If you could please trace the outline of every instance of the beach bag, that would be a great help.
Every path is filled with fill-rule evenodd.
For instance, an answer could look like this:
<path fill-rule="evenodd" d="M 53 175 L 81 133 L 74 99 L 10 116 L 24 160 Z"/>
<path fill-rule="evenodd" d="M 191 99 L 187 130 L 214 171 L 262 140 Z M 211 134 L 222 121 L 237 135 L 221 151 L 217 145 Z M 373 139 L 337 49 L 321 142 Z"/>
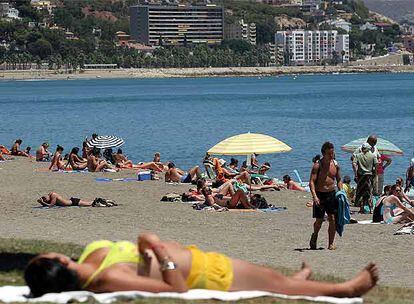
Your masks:
<path fill-rule="evenodd" d="M 258 194 L 254 194 L 251 198 L 250 204 L 254 207 L 252 208 L 261 209 L 265 209 L 269 208 L 269 205 L 266 200 L 262 195 Z"/>
<path fill-rule="evenodd" d="M 168 202 L 182 202 L 181 195 L 176 193 L 168 193 L 162 197 L 161 200 L 161 201 Z"/>

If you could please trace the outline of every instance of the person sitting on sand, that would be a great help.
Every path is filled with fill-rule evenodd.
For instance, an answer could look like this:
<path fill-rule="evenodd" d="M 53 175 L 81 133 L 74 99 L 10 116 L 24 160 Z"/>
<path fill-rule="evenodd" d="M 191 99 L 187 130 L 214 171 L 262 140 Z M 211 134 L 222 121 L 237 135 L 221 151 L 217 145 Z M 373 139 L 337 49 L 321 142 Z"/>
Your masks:
<path fill-rule="evenodd" d="M 255 153 L 251 155 L 251 167 L 252 169 L 256 169 L 260 168 L 260 165 L 257 158 L 258 154 L 256 153 Z"/>
<path fill-rule="evenodd" d="M 157 235 L 150 233 L 144 233 L 138 236 L 137 244 L 125 241 L 116 242 L 108 241 L 95 241 L 86 246 L 78 261 L 74 261 L 69 257 L 59 253 L 47 253 L 38 255 L 30 261 L 24 272 L 24 277 L 33 297 L 38 297 L 48 293 L 55 293 L 67 291 L 86 290 L 99 293 L 121 291 L 145 291 L 154 293 L 167 292 L 185 292 L 191 289 L 206 289 L 224 291 L 241 291 L 256 290 L 289 295 L 348 297 L 357 297 L 366 293 L 376 285 L 379 278 L 379 271 L 376 264 L 370 263 L 353 279 L 340 283 L 320 282 L 308 280 L 313 270 L 304 262 L 300 271 L 289 277 L 282 274 L 275 269 L 257 265 L 238 259 L 232 259 L 223 254 L 214 252 L 204 252 L 196 246 L 184 246 L 176 242 L 170 242 L 162 241 Z"/>
<path fill-rule="evenodd" d="M 64 170 L 65 168 L 65 164 L 62 160 L 62 153 L 64 149 L 62 146 L 58 145 L 57 146 L 56 151 L 52 159 L 50 166 L 49 165 L 49 170 L 57 171 L 60 170 Z"/>
<path fill-rule="evenodd" d="M 74 170 L 80 170 L 78 171 L 85 170 L 87 167 L 87 160 L 80 157 L 79 158 L 78 152 L 79 154 L 79 149 L 78 147 L 74 147 L 68 157 L 68 163 L 72 168 Z"/>
<path fill-rule="evenodd" d="M 82 157 L 83 159 L 87 159 L 91 152 L 92 152 L 92 148 L 88 147 L 87 142 L 87 140 L 85 140 L 84 142 L 83 140 L 82 147 Z"/>
<path fill-rule="evenodd" d="M 403 197 L 402 194 L 402 187 L 394 184 L 391 188 L 391 194 L 382 200 L 383 206 L 383 219 L 385 223 L 390 224 L 403 224 L 414 221 L 414 212 L 405 206 L 402 202 Z"/>
<path fill-rule="evenodd" d="M 22 143 L 22 141 L 21 139 L 17 139 L 13 145 L 11 149 L 11 155 L 17 156 L 30 157 L 30 155 L 24 151 L 22 151 L 21 152 L 20 147 Z"/>
<path fill-rule="evenodd" d="M 306 192 L 306 189 L 302 187 L 297 183 L 293 181 L 289 175 L 284 175 L 283 177 L 283 181 L 285 184 L 287 189 L 290 190 L 302 191 Z"/>
<path fill-rule="evenodd" d="M 355 200 L 355 188 L 354 188 L 350 185 L 351 181 L 351 179 L 349 175 L 348 175 L 343 178 L 343 190 L 346 194 L 348 201 L 353 204 Z"/>
<path fill-rule="evenodd" d="M 89 172 L 100 172 L 104 170 L 105 169 L 112 169 L 112 168 L 107 162 L 107 161 L 100 159 L 100 151 L 98 148 L 94 147 L 92 150 L 91 154 L 88 156 L 87 161 L 87 165 Z"/>
<path fill-rule="evenodd" d="M 49 145 L 47 142 L 44 142 L 36 151 L 36 161 L 42 162 L 46 161 L 50 161 L 51 153 L 48 151 Z"/>
<path fill-rule="evenodd" d="M 74 206 L 85 207 L 107 207 L 118 206 L 114 201 L 100 198 L 97 198 L 93 201 L 87 201 L 72 197 L 69 199 L 64 198 L 60 195 L 54 192 L 53 192 L 41 197 L 37 201 L 38 203 L 45 207 L 61 206 L 62 207 Z"/>
<path fill-rule="evenodd" d="M 173 162 L 168 163 L 168 169 L 166 173 L 165 174 L 165 182 L 187 183 L 190 183 L 200 178 L 201 177 L 201 173 L 200 168 L 196 166 L 192 168 L 187 172 L 185 172 L 181 169 L 177 168 Z"/>
<path fill-rule="evenodd" d="M 253 209 L 249 202 L 247 195 L 241 188 L 235 191 L 231 181 L 225 183 L 219 188 L 214 192 L 211 188 L 206 185 L 206 181 L 203 179 L 199 179 L 197 182 L 197 191 L 203 195 L 205 200 L 205 203 L 219 211 L 226 210 L 222 208 L 235 209 L 239 203 L 245 209 Z"/>
<path fill-rule="evenodd" d="M 404 190 L 401 194 L 402 198 L 401 202 L 407 207 L 412 208 L 410 207 L 414 207 L 414 200 L 411 200 L 408 196 Z M 404 182 L 403 178 L 401 177 L 397 177 L 395 184 L 400 187 L 403 188 Z"/>

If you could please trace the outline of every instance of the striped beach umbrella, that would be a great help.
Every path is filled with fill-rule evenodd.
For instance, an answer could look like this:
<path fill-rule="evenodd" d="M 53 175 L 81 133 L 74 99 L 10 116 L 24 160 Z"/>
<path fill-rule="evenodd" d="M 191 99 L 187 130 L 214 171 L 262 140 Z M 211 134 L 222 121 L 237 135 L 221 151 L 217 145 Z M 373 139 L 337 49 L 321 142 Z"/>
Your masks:
<path fill-rule="evenodd" d="M 124 140 L 121 138 L 114 136 L 98 136 L 94 139 L 92 139 L 87 142 L 87 146 L 91 148 L 94 147 L 101 149 L 111 148 L 116 147 L 122 146 L 124 144 Z"/>
<path fill-rule="evenodd" d="M 376 146 L 378 150 L 381 154 L 393 156 L 391 155 L 399 155 L 399 156 L 403 155 L 403 151 L 398 147 L 394 144 L 387 140 L 381 138 L 377 138 L 377 142 Z M 354 140 L 341 147 L 342 150 L 348 152 L 352 153 L 357 149 L 362 146 L 363 143 L 367 142 L 367 138 L 363 137 L 365 138 L 360 138 L 356 140 Z"/>
<path fill-rule="evenodd" d="M 208 154 L 213 155 L 251 155 L 255 153 L 258 154 L 268 154 L 275 153 L 288 152 L 292 150 L 290 146 L 275 138 L 267 135 L 254 133 L 245 133 L 228 138 L 220 142 L 207 151 Z"/>

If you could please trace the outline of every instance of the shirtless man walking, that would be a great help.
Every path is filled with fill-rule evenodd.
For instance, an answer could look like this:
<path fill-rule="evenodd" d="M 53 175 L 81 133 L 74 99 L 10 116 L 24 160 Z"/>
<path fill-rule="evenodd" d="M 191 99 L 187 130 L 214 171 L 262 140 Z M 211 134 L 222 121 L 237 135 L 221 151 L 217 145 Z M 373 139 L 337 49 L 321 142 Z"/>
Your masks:
<path fill-rule="evenodd" d="M 335 197 L 336 187 L 340 190 L 342 189 L 342 183 L 340 173 L 340 168 L 335 159 L 334 145 L 330 142 L 326 142 L 321 146 L 322 157 L 319 161 L 314 163 L 311 172 L 310 180 L 309 184 L 311 193 L 313 198 L 313 218 L 315 218 L 314 229 L 310 241 L 310 249 L 317 249 L 317 240 L 319 231 L 322 225 L 325 213 L 328 215 L 329 226 L 328 230 L 329 240 L 328 250 L 335 250 L 334 240 L 336 231 L 335 217 L 338 209 L 337 202 Z"/>

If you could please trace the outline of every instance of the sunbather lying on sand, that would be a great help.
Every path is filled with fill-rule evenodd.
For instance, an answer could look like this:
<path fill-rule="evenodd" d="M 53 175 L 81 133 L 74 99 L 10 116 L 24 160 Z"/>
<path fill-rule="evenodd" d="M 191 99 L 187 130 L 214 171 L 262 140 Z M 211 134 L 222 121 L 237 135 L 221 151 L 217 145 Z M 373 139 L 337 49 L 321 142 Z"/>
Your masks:
<path fill-rule="evenodd" d="M 61 206 L 62 207 L 74 206 L 85 207 L 110 207 L 118 205 L 113 201 L 100 198 L 97 198 L 93 201 L 87 201 L 72 197 L 69 199 L 64 198 L 60 195 L 54 192 L 53 192 L 41 197 L 37 201 L 38 203 L 45 207 Z"/>
<path fill-rule="evenodd" d="M 154 162 L 144 163 L 135 164 L 135 166 L 131 160 L 130 160 L 122 153 L 122 149 L 118 149 L 117 153 L 112 154 L 112 157 L 117 167 L 122 168 L 129 169 L 127 168 L 143 169 L 152 170 L 156 172 L 161 172 L 164 170 L 164 166 L 162 164 L 158 164 Z"/>
<path fill-rule="evenodd" d="M 298 184 L 299 183 L 294 182 L 289 175 L 284 175 L 283 177 L 283 181 L 285 184 L 287 189 L 289 190 L 293 190 L 306 192 L 306 189 Z"/>
<path fill-rule="evenodd" d="M 187 172 L 184 171 L 176 167 L 174 163 L 170 162 L 168 165 L 168 170 L 165 174 L 165 182 L 187 183 L 190 183 L 200 178 L 201 177 L 201 173 L 200 168 L 196 166 L 192 168 Z"/>
<path fill-rule="evenodd" d="M 252 207 L 249 202 L 247 195 L 241 188 L 235 191 L 233 186 L 230 181 L 224 184 L 214 192 L 211 188 L 206 185 L 206 181 L 203 179 L 199 179 L 197 182 L 197 188 L 198 192 L 204 195 L 205 203 L 211 206 L 217 210 L 219 210 L 223 208 L 227 208 L 231 209 L 236 208 L 237 205 L 241 204 L 244 209 L 251 209 Z"/>
<path fill-rule="evenodd" d="M 98 241 L 88 244 L 77 263 L 69 257 L 58 253 L 48 253 L 39 255 L 30 261 L 25 271 L 25 280 L 33 296 L 38 297 L 46 293 L 78 290 L 82 289 L 100 293 L 105 292 L 136 290 L 156 293 L 163 292 L 185 292 L 190 289 L 205 289 L 225 291 L 236 291 L 257 290 L 290 295 L 329 296 L 340 297 L 354 297 L 363 295 L 375 286 L 379 277 L 378 267 L 372 263 L 368 264 L 356 277 L 348 281 L 341 283 L 318 282 L 309 280 L 313 270 L 304 262 L 301 270 L 290 277 L 286 276 L 271 268 L 260 266 L 238 259 L 232 259 L 222 254 L 214 252 L 203 252 L 195 246 L 184 246 L 176 242 L 161 241 L 157 235 L 149 233 L 139 235 L 137 244 L 125 241 L 118 242 L 104 241 Z"/>

